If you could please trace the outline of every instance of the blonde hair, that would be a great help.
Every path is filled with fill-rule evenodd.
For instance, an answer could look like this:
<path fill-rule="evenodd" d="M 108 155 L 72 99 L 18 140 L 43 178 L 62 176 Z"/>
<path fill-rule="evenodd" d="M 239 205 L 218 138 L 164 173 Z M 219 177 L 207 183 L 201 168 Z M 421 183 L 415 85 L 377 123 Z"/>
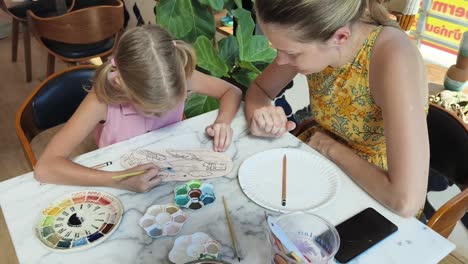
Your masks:
<path fill-rule="evenodd" d="M 349 23 L 353 23 L 360 21 L 381 25 L 398 26 L 395 22 L 390 19 L 388 12 L 383 4 L 383 0 L 290 0 L 286 1 L 282 0 L 255 0 L 255 6 L 256 12 L 262 22 L 267 23 L 278 24 L 284 26 L 292 27 L 296 32 L 294 36 L 299 42 L 307 42 L 315 40 L 324 41 L 328 40 L 339 28 Z"/>
<path fill-rule="evenodd" d="M 186 80 L 192 75 L 196 64 L 194 52 L 190 45 L 182 41 L 173 39 L 170 34 L 159 26 L 150 25 L 130 29 L 123 34 L 114 53 L 115 69 L 110 62 L 106 62 L 97 69 L 94 80 L 94 89 L 98 99 L 108 104 L 132 103 L 145 110 L 154 114 L 161 114 L 174 107 L 186 97 L 187 84 Z M 118 71 L 118 77 L 123 87 L 115 87 L 108 81 L 108 76 L 112 70 Z"/>

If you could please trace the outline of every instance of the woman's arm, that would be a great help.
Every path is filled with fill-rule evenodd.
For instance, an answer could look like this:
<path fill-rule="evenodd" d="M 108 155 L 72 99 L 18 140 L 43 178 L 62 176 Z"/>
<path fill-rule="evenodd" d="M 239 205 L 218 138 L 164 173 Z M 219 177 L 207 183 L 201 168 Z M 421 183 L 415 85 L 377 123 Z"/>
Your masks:
<path fill-rule="evenodd" d="M 153 179 L 160 169 L 153 165 L 144 165 L 128 170 L 129 171 L 145 170 L 147 172 L 137 177 L 132 177 L 126 180 L 116 181 L 111 177 L 126 172 L 110 172 L 98 170 L 82 166 L 70 160 L 70 155 L 75 148 L 90 134 L 101 120 L 106 120 L 107 112 L 107 105 L 98 101 L 94 93 L 90 91 L 73 115 L 60 131 L 53 137 L 40 157 L 34 169 L 34 175 L 37 180 L 41 182 L 70 185 L 98 186 L 102 186 L 127 189 L 135 191 L 145 191 L 160 183 L 158 178 Z"/>
<path fill-rule="evenodd" d="M 400 215 L 407 217 L 414 216 L 424 205 L 428 177 L 429 163 L 429 146 L 426 119 L 424 108 L 427 101 L 427 85 L 424 66 L 418 51 L 410 42 L 407 36 L 398 30 L 391 28 L 385 28 L 376 43 L 371 60 L 370 71 L 370 87 L 373 98 L 382 111 L 386 139 L 388 171 L 383 170 L 361 158 L 347 147 L 320 133 L 312 138 L 310 144 L 326 155 L 340 167 L 374 198 Z"/>
<path fill-rule="evenodd" d="M 295 123 L 287 121 L 286 116 L 282 108 L 272 106 L 272 101 L 277 94 L 296 76 L 297 72 L 294 68 L 288 65 L 278 65 L 275 60 L 252 82 L 247 91 L 245 99 L 245 112 L 247 121 L 253 134 L 259 136 L 264 136 L 268 137 L 281 136 L 282 134 L 295 128 Z"/>

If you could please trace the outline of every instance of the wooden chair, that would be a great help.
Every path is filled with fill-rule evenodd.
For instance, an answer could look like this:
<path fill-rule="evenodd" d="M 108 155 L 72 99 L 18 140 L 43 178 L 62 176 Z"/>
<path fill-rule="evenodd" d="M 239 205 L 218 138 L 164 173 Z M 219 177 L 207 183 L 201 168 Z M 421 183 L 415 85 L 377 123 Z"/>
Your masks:
<path fill-rule="evenodd" d="M 468 189 L 466 189 L 455 196 L 439 208 L 435 213 L 429 220 L 427 224 L 428 226 L 441 235 L 446 238 L 450 235 L 458 221 L 467 213 L 468 207 Z"/>
<path fill-rule="evenodd" d="M 0 0 L 0 8 L 12 18 L 12 62 L 16 62 L 17 60 L 18 41 L 19 33 L 19 26 L 21 23 L 23 30 L 24 52 L 25 59 L 26 77 L 27 82 L 31 82 L 32 78 L 31 46 L 30 41 L 30 30 L 28 26 L 26 12 L 30 9 L 34 10 L 41 17 L 55 16 L 60 13 L 69 11 L 74 7 L 75 0 L 67 1 L 63 1 L 65 10 L 61 10 L 60 6 L 51 7 L 50 5 L 41 0 L 37 1 L 27 1 L 17 5 L 17 3 L 9 5 L 4 0 Z"/>
<path fill-rule="evenodd" d="M 395 15 L 396 19 L 400 26 L 404 31 L 409 31 L 416 19 L 416 14 L 418 13 L 420 0 L 386 0 L 385 4 L 390 12 Z"/>
<path fill-rule="evenodd" d="M 66 122 L 73 114 L 88 92 L 84 90 L 91 87 L 95 70 L 97 66 L 91 65 L 85 65 L 68 68 L 51 76 L 38 85 L 22 104 L 16 114 L 15 126 L 17 135 L 21 143 L 24 153 L 33 169 L 37 161 L 30 144 L 33 138 L 43 131 Z"/>
<path fill-rule="evenodd" d="M 87 61 L 92 58 L 100 57 L 105 61 L 107 56 L 111 54 L 117 43 L 119 35 L 124 23 L 123 4 L 120 0 L 107 0 L 105 5 L 94 6 L 70 12 L 61 16 L 46 18 L 42 18 L 36 15 L 32 12 L 28 10 L 28 22 L 31 29 L 37 39 L 48 51 L 47 76 L 49 76 L 54 72 L 55 64 L 55 57 L 71 64 L 75 64 L 79 62 Z"/>

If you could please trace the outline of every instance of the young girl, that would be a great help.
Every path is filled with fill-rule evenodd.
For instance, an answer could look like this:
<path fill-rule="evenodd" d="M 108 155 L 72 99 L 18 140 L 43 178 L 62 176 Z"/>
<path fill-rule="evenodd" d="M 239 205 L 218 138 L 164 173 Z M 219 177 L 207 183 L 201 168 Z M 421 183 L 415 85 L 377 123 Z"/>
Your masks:
<path fill-rule="evenodd" d="M 206 128 L 207 134 L 214 138 L 214 151 L 225 151 L 231 143 L 232 131 L 230 124 L 238 109 L 241 98 L 241 91 L 236 87 L 220 79 L 214 78 L 194 70 L 195 58 L 192 48 L 183 41 L 173 40 L 169 33 L 157 26 L 149 25 L 128 30 L 121 38 L 112 60 L 98 68 L 94 80 L 94 86 L 71 118 L 53 138 L 38 161 L 34 171 L 35 178 L 39 181 L 58 184 L 103 186 L 119 188 L 140 192 L 146 191 L 161 183 L 158 174 L 160 169 L 154 164 L 141 165 L 124 171 L 110 172 L 91 169 L 72 162 L 69 157 L 74 148 L 78 145 L 94 130 L 98 147 L 102 147 L 178 122 L 182 119 L 184 104 L 188 90 L 218 98 L 220 102 L 219 113 L 214 123 Z M 111 176 L 143 170 L 147 171 L 141 175 L 121 180 L 114 180 Z"/>
<path fill-rule="evenodd" d="M 428 100 L 428 90 L 422 58 L 408 36 L 390 21 L 382 0 L 255 0 L 256 14 L 262 30 L 277 50 L 277 57 L 249 87 L 246 97 L 246 113 L 251 132 L 256 136 L 278 137 L 295 128 L 295 124 L 287 120 L 283 110 L 271 106 L 271 99 L 298 73 L 306 74 L 308 80 L 312 115 L 319 126 L 300 134 L 301 139 L 334 162 L 375 199 L 402 216 L 413 216 L 421 212 L 425 199 L 429 167 L 429 146 L 426 119 Z"/>

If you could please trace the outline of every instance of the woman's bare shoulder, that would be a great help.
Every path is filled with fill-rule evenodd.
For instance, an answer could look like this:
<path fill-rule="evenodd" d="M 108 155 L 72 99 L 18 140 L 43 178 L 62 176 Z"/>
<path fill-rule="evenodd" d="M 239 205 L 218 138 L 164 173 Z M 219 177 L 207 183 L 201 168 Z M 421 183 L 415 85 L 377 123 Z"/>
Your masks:
<path fill-rule="evenodd" d="M 374 46 L 372 57 L 381 58 L 385 59 L 386 61 L 401 60 L 401 59 L 406 60 L 415 58 L 420 56 L 419 51 L 411 38 L 403 31 L 397 28 L 388 26 L 384 26 L 377 39 Z"/>

